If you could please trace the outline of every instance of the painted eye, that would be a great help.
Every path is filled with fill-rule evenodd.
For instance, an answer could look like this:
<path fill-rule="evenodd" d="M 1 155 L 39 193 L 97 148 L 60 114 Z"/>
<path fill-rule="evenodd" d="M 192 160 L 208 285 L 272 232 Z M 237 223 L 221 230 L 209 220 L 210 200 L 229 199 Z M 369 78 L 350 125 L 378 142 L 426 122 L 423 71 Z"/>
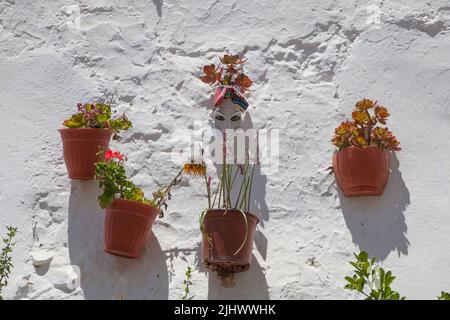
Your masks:
<path fill-rule="evenodd" d="M 234 115 L 229 119 L 232 121 L 239 121 L 241 119 L 240 115 Z"/>
<path fill-rule="evenodd" d="M 215 119 L 219 121 L 224 121 L 225 119 L 223 115 L 218 114 L 218 115 L 215 116 Z"/>

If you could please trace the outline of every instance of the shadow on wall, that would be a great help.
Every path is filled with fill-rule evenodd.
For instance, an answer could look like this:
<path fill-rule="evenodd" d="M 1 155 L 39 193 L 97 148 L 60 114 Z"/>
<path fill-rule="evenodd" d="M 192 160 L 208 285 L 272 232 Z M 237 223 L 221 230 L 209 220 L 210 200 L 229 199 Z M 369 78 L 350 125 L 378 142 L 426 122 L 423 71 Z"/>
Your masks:
<path fill-rule="evenodd" d="M 339 191 L 341 206 L 346 224 L 352 235 L 352 240 L 360 249 L 368 252 L 370 256 L 377 257 L 378 260 L 383 260 L 388 256 L 390 252 L 396 250 L 399 256 L 402 254 L 407 255 L 408 253 L 409 242 L 406 236 L 407 230 L 407 226 L 405 220 L 404 212 L 410 203 L 410 195 L 399 170 L 399 162 L 394 152 L 390 154 L 390 163 L 391 171 L 386 189 L 381 197 L 346 197 Z"/>
<path fill-rule="evenodd" d="M 269 296 L 268 287 L 265 275 L 255 256 L 253 256 L 250 268 L 248 271 L 235 274 L 235 286 L 230 288 L 223 287 L 219 278 L 216 273 L 210 272 L 208 278 L 208 300 L 219 300 L 223 299 L 226 300 L 230 299 L 239 300 L 241 299 L 246 300 L 268 300 Z"/>
<path fill-rule="evenodd" d="M 117 257 L 108 254 L 103 251 L 104 217 L 104 210 L 99 207 L 97 200 L 100 190 L 96 181 L 82 181 L 72 180 L 72 186 L 69 203 L 68 237 L 69 251 L 71 264 L 80 267 L 80 284 L 86 299 L 168 299 L 168 274 L 164 255 L 156 237 L 151 232 L 141 258 L 136 260 Z"/>

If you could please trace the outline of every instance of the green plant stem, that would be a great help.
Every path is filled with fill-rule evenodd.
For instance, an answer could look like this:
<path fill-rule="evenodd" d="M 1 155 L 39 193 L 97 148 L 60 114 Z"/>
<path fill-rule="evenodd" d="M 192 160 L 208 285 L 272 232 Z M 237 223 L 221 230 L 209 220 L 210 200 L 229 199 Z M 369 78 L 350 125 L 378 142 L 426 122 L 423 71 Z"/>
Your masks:
<path fill-rule="evenodd" d="M 244 169 L 243 180 L 241 184 L 237 199 L 235 204 L 234 208 L 237 208 L 238 206 L 242 191 L 242 189 L 246 180 L 247 171 L 248 169 L 248 165 L 246 164 Z"/>
<path fill-rule="evenodd" d="M 247 204 L 247 210 L 245 211 L 249 212 L 250 208 L 251 193 L 252 189 L 253 181 L 254 174 L 255 164 L 253 164 L 251 173 L 250 180 L 249 192 Z"/>
<path fill-rule="evenodd" d="M 232 168 L 233 168 L 232 165 L 226 165 L 228 166 L 227 171 L 227 187 L 228 185 L 227 192 L 227 197 L 228 205 L 231 205 L 231 198 L 232 186 L 231 182 Z"/>
<path fill-rule="evenodd" d="M 187 269 L 186 273 L 185 271 L 185 278 L 183 282 L 184 289 L 184 293 L 181 297 L 182 300 L 188 300 L 189 298 L 190 291 L 190 287 L 192 284 L 192 269 L 190 266 Z"/>
<path fill-rule="evenodd" d="M 242 207 L 243 205 L 245 210 L 245 207 L 247 198 L 248 188 L 249 183 L 249 179 L 246 174 L 243 182 L 243 186 L 245 183 L 245 186 L 243 196 L 241 202 L 239 204 L 239 209 L 243 210 L 242 209 Z"/>
<path fill-rule="evenodd" d="M 215 205 L 217 195 L 219 194 L 219 200 L 218 207 L 220 207 L 220 195 L 219 191 L 221 187 L 221 180 L 219 180 L 219 183 L 215 193 L 213 202 L 212 207 L 216 206 Z"/>
<path fill-rule="evenodd" d="M 208 208 L 211 209 L 211 193 L 210 186 L 208 182 L 208 178 L 205 173 L 205 175 L 204 176 L 207 190 L 208 202 Z"/>
<path fill-rule="evenodd" d="M 161 205 L 167 200 L 168 194 L 168 193 L 173 186 L 177 183 L 178 179 L 181 175 L 183 173 L 183 169 L 181 169 L 177 175 L 175 177 L 169 184 L 165 189 L 163 192 L 164 193 L 164 197 L 157 202 L 157 208 L 161 208 Z"/>
<path fill-rule="evenodd" d="M 222 185 L 223 201 L 225 206 L 227 205 L 226 202 L 227 201 L 226 196 L 226 183 L 225 179 L 226 175 L 226 168 L 225 157 L 224 155 L 224 160 L 222 166 L 222 171 L 221 175 Z"/>

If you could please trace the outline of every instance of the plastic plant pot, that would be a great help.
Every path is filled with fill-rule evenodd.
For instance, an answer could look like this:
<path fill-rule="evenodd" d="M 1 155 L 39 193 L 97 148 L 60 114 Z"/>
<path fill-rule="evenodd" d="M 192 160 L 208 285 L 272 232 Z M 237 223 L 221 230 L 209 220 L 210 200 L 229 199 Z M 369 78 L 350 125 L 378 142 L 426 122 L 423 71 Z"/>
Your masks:
<path fill-rule="evenodd" d="M 259 221 L 257 217 L 250 213 L 245 213 L 247 220 L 247 229 L 244 217 L 241 211 L 237 210 L 208 210 L 203 219 L 203 230 L 202 253 L 203 261 L 206 267 L 214 271 L 239 272 L 248 271 L 252 258 L 252 252 L 254 232 Z"/>
<path fill-rule="evenodd" d="M 100 160 L 97 154 L 101 149 L 107 149 L 112 135 L 113 131 L 108 129 L 86 128 L 66 128 L 58 130 L 62 137 L 64 157 L 69 178 L 73 179 L 90 180 L 94 178 L 95 172 L 95 163 Z"/>
<path fill-rule="evenodd" d="M 160 210 L 149 205 L 134 201 L 123 199 L 116 199 L 105 209 L 106 217 L 105 215 L 104 248 L 105 252 L 118 256 L 128 258 L 139 258 L 145 245 L 150 230 L 156 218 L 159 214 Z"/>
<path fill-rule="evenodd" d="M 389 153 L 378 147 L 368 147 L 363 149 L 355 147 L 347 147 L 333 155 L 333 169 L 338 186 L 346 197 L 361 196 L 381 196 L 387 184 L 389 173 Z"/>

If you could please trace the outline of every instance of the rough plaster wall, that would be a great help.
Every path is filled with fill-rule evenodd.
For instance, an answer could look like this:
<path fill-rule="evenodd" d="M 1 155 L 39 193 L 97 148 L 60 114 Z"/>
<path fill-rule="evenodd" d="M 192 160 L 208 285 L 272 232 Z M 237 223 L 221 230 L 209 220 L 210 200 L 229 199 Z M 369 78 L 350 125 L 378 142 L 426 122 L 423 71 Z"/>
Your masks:
<path fill-rule="evenodd" d="M 118 299 L 156 299 L 179 298 L 184 271 L 189 264 L 195 266 L 193 292 L 197 298 L 347 299 L 360 297 L 343 290 L 343 277 L 351 271 L 347 262 L 358 247 L 367 250 L 398 276 L 394 287 L 410 298 L 432 299 L 442 290 L 450 290 L 448 243 L 450 239 L 449 184 L 450 116 L 448 86 L 450 79 L 450 8 L 448 0 L 359 1 L 355 0 L 251 1 L 175 1 L 171 0 L 89 1 L 0 0 L 0 134 L 2 151 L 0 155 L 0 236 L 5 233 L 4 225 L 15 225 L 21 230 L 14 253 L 15 268 L 5 297 L 11 299 Z M 192 127 L 194 119 L 207 119 L 211 90 L 193 77 L 207 61 L 214 62 L 226 48 L 247 55 L 248 70 L 255 83 L 249 98 L 251 118 L 256 128 L 281 128 L 280 174 L 259 177 L 258 193 L 262 223 L 255 238 L 254 258 L 251 270 L 237 276 L 235 288 L 223 288 L 215 275 L 208 275 L 198 262 L 199 234 L 197 216 L 206 205 L 200 180 L 189 180 L 176 189 L 165 218 L 154 225 L 154 234 L 140 260 L 130 261 L 102 253 L 103 213 L 95 201 L 99 190 L 94 182 L 68 181 L 63 161 L 60 138 L 56 130 L 78 101 L 87 102 L 117 88 L 121 104 L 134 103 L 129 115 L 135 125 L 121 143 L 112 143 L 129 156 L 128 168 L 133 179 L 148 193 L 170 178 L 178 168 L 166 158 L 177 140 L 176 130 Z M 329 141 L 335 126 L 349 114 L 355 101 L 364 97 L 374 98 L 391 108 L 390 126 L 404 147 L 392 160 L 392 173 L 384 195 L 379 198 L 344 199 L 339 193 L 333 177 L 326 172 L 334 149 Z M 32 256 L 37 260 L 52 257 L 51 263 L 35 269 Z M 81 271 L 80 283 L 77 287 L 77 266 Z"/>

